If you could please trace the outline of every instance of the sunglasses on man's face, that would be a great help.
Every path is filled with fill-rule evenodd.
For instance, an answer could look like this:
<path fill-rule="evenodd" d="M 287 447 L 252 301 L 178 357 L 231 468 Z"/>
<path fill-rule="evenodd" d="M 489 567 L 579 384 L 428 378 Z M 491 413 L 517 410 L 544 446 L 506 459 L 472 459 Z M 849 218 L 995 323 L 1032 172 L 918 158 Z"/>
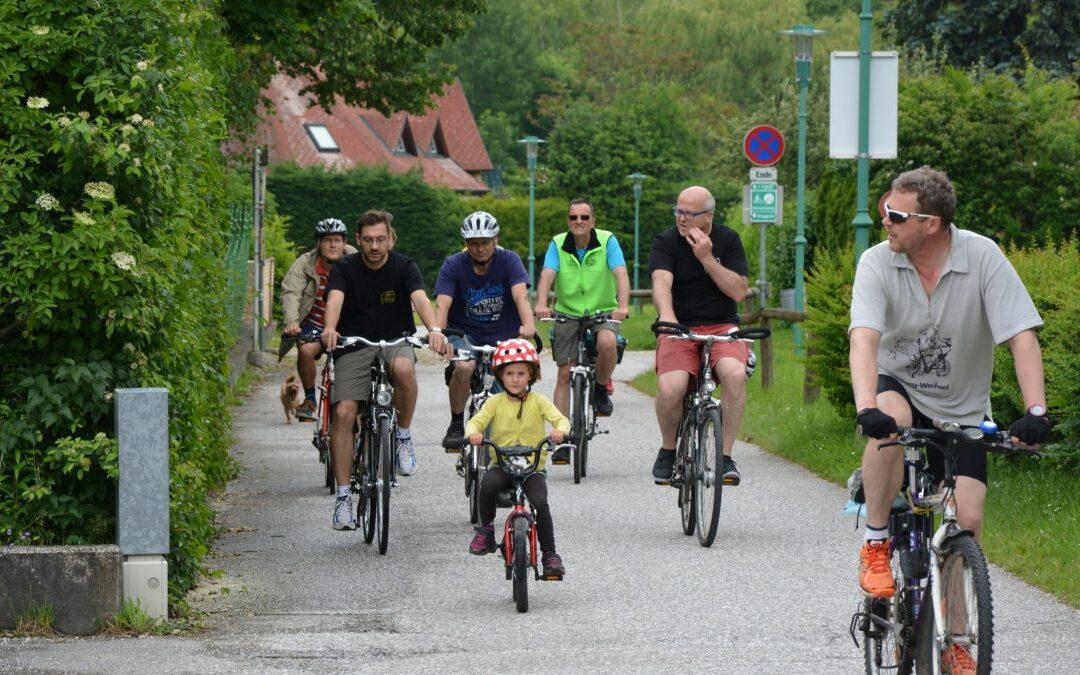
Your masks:
<path fill-rule="evenodd" d="M 884 206 L 886 218 L 891 224 L 896 225 L 903 224 L 911 217 L 929 218 L 934 216 L 930 214 L 914 213 L 905 212 L 892 209 L 886 202 Z"/>
<path fill-rule="evenodd" d="M 577 221 L 579 220 L 585 222 L 589 221 L 591 219 L 591 215 L 587 214 L 578 215 L 576 214 L 569 214 L 568 217 L 569 221 Z"/>

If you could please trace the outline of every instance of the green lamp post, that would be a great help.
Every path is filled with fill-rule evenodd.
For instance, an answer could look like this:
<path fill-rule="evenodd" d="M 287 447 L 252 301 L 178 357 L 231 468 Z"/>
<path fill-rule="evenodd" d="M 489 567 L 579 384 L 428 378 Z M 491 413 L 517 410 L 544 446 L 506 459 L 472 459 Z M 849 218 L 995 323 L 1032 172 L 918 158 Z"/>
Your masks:
<path fill-rule="evenodd" d="M 640 202 L 643 180 L 650 177 L 640 172 L 634 172 L 626 177 L 632 181 L 634 204 L 634 230 L 633 279 L 633 288 L 635 291 L 639 289 L 639 232 L 640 222 L 639 218 L 640 208 Z"/>
<path fill-rule="evenodd" d="M 862 0 L 860 15 L 859 80 L 859 117 L 858 140 L 856 213 L 852 223 L 855 228 L 855 261 L 857 262 L 869 244 L 869 230 L 873 222 L 869 214 L 869 150 L 871 35 L 872 21 L 871 0 Z"/>
<path fill-rule="evenodd" d="M 811 73 L 813 39 L 825 32 L 814 29 L 811 25 L 801 24 L 779 34 L 794 37 L 796 76 L 799 86 L 798 137 L 797 157 L 797 211 L 795 245 L 795 270 L 794 307 L 795 311 L 803 311 L 804 301 L 804 282 L 805 246 L 807 241 L 805 235 L 805 180 L 807 117 L 807 94 Z M 796 352 L 801 354 L 803 343 L 803 330 L 797 321 L 793 326 L 793 335 Z"/>
<path fill-rule="evenodd" d="M 535 273 L 535 258 L 534 249 L 535 227 L 535 175 L 539 144 L 546 142 L 532 134 L 516 141 L 525 144 L 527 157 L 527 163 L 529 174 L 529 233 L 528 256 L 528 266 L 529 282 L 531 286 L 536 284 Z"/>

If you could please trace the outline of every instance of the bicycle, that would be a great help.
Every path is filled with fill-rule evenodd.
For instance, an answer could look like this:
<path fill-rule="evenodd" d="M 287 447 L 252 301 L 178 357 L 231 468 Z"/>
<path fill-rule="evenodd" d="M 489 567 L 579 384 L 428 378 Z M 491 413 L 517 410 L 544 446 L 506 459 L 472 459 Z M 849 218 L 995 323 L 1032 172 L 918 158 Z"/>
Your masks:
<path fill-rule="evenodd" d="M 419 338 L 409 335 L 392 340 L 370 341 L 362 337 L 342 336 L 338 338 L 338 349 L 334 352 L 340 356 L 342 350 L 359 345 L 379 349 L 371 367 L 371 394 L 357 424 L 358 432 L 355 437 L 351 482 L 351 490 L 358 495 L 356 521 L 361 522 L 365 543 L 370 543 L 376 538 L 379 554 L 385 554 L 388 546 L 389 530 L 389 508 L 391 488 L 397 486 L 394 435 L 397 413 L 393 405 L 393 386 L 390 378 L 388 364 L 382 353 L 382 349 L 406 344 L 418 349 L 425 343 Z"/>
<path fill-rule="evenodd" d="M 621 324 L 621 321 L 610 318 L 610 313 L 597 312 L 579 317 L 554 312 L 551 318 L 544 318 L 540 320 L 562 323 L 577 323 L 575 364 L 570 368 L 570 389 L 569 418 L 571 422 L 571 443 L 576 449 L 572 452 L 573 480 L 576 485 L 587 475 L 587 466 L 589 442 L 599 434 L 605 434 L 610 432 L 599 427 L 592 396 L 596 386 L 596 339 L 594 333 L 597 327 L 605 323 Z M 627 343 L 624 337 L 617 335 L 617 363 L 620 359 Z"/>
<path fill-rule="evenodd" d="M 512 580 L 512 594 L 518 613 L 528 612 L 528 574 L 530 567 L 536 581 L 561 581 L 562 575 L 543 575 L 538 568 L 538 539 L 534 509 L 526 506 L 525 483 L 537 470 L 543 451 L 559 449 L 569 444 L 554 445 L 550 438 L 545 438 L 536 446 L 509 446 L 501 447 L 486 438 L 481 445 L 492 450 L 499 465 L 511 478 L 511 509 L 504 522 L 503 529 L 503 540 L 499 545 L 505 567 L 506 580 Z"/>
<path fill-rule="evenodd" d="M 981 450 L 1042 456 L 1039 451 L 1010 445 L 1008 432 L 1001 432 L 992 421 L 965 428 L 956 423 L 935 421 L 936 429 L 900 428 L 896 439 L 883 442 L 879 447 L 902 446 L 904 450 L 904 485 L 889 514 L 890 555 L 896 590 L 891 598 L 865 597 L 851 620 L 849 632 L 858 648 L 856 633 L 862 631 L 866 673 L 908 673 L 931 674 L 941 673 L 943 657 L 956 645 L 968 649 L 979 673 L 990 673 L 993 653 L 993 624 L 991 591 L 986 560 L 972 532 L 958 527 L 954 494 L 956 461 L 961 451 Z M 927 447 L 937 448 L 945 459 L 940 492 L 922 454 Z M 934 519 L 940 515 L 940 526 L 934 531 Z"/>
<path fill-rule="evenodd" d="M 717 385 L 713 378 L 711 359 L 711 346 L 715 343 L 768 338 L 772 334 L 768 328 L 752 327 L 734 330 L 725 335 L 698 334 L 678 323 L 657 321 L 650 326 L 654 333 L 667 339 L 696 341 L 699 352 L 699 362 L 696 379 L 697 388 L 688 388 L 683 401 L 683 408 L 678 427 L 673 477 L 670 484 L 678 490 L 678 502 L 683 533 L 688 536 L 695 533 L 701 546 L 710 547 L 715 540 L 722 498 L 723 443 L 722 436 L 722 413 L 719 401 L 711 396 Z"/>
<path fill-rule="evenodd" d="M 323 466 L 324 487 L 328 489 L 330 494 L 334 494 L 334 476 L 330 446 L 330 432 L 332 416 L 332 407 L 330 403 L 330 395 L 334 379 L 334 371 L 333 356 L 329 355 L 322 371 L 320 381 L 317 385 L 316 424 L 313 431 L 312 444 L 317 451 L 319 461 Z M 282 335 L 279 353 L 283 356 L 294 345 L 304 344 L 321 341 L 321 331 L 317 333 L 294 335 Z"/>

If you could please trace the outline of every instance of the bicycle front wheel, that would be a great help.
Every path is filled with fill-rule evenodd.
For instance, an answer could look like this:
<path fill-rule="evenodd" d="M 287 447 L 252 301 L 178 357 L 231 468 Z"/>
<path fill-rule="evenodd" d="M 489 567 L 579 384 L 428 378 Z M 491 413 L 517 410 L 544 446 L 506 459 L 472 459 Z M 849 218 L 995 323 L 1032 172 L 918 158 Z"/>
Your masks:
<path fill-rule="evenodd" d="M 529 525 L 525 517 L 519 517 L 514 521 L 512 538 L 513 554 L 513 595 L 518 612 L 523 613 L 528 611 L 528 602 L 527 575 L 529 568 L 529 559 L 528 538 Z"/>
<path fill-rule="evenodd" d="M 378 548 L 380 554 L 385 554 L 387 549 L 389 532 L 389 510 L 390 494 L 394 469 L 393 436 L 388 418 L 383 418 L 378 421 L 377 445 L 378 449 L 376 492 L 375 496 L 376 528 Z"/>
<path fill-rule="evenodd" d="M 980 675 L 991 673 L 993 650 L 993 614 L 990 582 L 986 560 L 978 544 L 970 534 L 961 533 L 946 542 L 941 551 L 942 561 L 940 577 L 934 580 L 941 588 L 938 612 L 944 624 L 944 642 L 937 645 L 933 626 L 936 615 L 928 601 L 921 620 L 918 641 L 919 657 L 916 667 L 916 673 L 934 673 L 936 664 L 942 673 L 955 672 L 954 666 L 965 660 L 964 650 L 975 665 L 975 672 Z"/>
<path fill-rule="evenodd" d="M 467 445 L 465 465 L 467 492 L 469 500 L 470 523 L 475 524 L 479 521 L 479 488 L 481 476 L 480 456 L 480 447 Z"/>
<path fill-rule="evenodd" d="M 374 540 L 376 527 L 376 495 L 375 486 L 377 482 L 377 453 L 375 439 L 366 426 L 361 430 L 359 438 L 363 438 L 361 452 L 362 464 L 360 474 L 358 508 L 360 515 L 359 519 L 362 525 L 365 544 L 369 544 Z"/>
<path fill-rule="evenodd" d="M 588 383 L 584 375 L 579 374 L 574 376 L 571 387 L 572 408 L 571 433 L 571 441 L 575 447 L 573 451 L 573 475 L 574 483 L 578 484 L 585 473 L 586 468 L 585 459 L 588 447 L 588 426 L 587 422 L 588 396 Z"/>
<path fill-rule="evenodd" d="M 722 489 L 722 461 L 723 451 L 720 412 L 715 407 L 704 410 L 698 426 L 697 444 L 695 449 L 693 466 L 694 489 L 693 494 L 697 519 L 696 530 L 699 543 L 704 547 L 710 547 L 716 536 L 721 505 Z"/>
<path fill-rule="evenodd" d="M 684 421 L 678 441 L 678 448 L 676 452 L 676 463 L 675 470 L 680 475 L 678 487 L 678 502 L 680 509 L 681 521 L 683 533 L 688 536 L 692 535 L 695 531 L 697 519 L 695 492 L 695 482 L 692 475 L 693 468 L 692 463 L 694 437 L 690 425 Z"/>

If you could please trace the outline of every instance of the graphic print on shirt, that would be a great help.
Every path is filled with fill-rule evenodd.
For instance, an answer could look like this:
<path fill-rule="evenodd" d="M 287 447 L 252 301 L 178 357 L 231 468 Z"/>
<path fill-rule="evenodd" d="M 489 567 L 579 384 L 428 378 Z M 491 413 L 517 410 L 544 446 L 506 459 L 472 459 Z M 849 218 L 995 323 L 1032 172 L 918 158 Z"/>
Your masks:
<path fill-rule="evenodd" d="M 502 284 L 486 284 L 478 288 L 464 289 L 466 315 L 469 320 L 481 323 L 495 322 L 501 319 L 504 309 L 504 301 L 505 289 Z"/>
<path fill-rule="evenodd" d="M 394 304 L 396 300 L 396 294 L 395 290 L 386 290 L 381 293 L 380 298 L 380 304 Z"/>
<path fill-rule="evenodd" d="M 917 337 L 898 337 L 894 343 L 890 354 L 890 358 L 897 358 L 897 354 L 901 354 L 909 358 L 906 368 L 909 377 L 916 377 L 922 375 L 934 375 L 938 377 L 947 377 L 951 370 L 951 365 L 948 358 L 951 351 L 951 338 L 939 336 L 937 326 L 931 326 L 922 330 Z"/>

